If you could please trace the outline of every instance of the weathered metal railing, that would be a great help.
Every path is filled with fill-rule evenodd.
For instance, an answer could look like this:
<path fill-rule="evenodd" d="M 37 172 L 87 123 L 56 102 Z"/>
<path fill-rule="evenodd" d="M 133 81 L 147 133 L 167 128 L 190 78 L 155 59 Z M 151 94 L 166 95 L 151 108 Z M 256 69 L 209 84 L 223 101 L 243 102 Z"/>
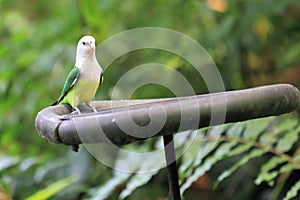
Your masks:
<path fill-rule="evenodd" d="M 121 145 L 155 136 L 164 136 L 165 145 L 173 141 L 171 135 L 181 131 L 198 129 L 204 127 L 233 122 L 248 120 L 256 118 L 285 114 L 295 110 L 300 103 L 300 94 L 297 88 L 288 84 L 279 84 L 243 90 L 176 98 L 141 100 L 99 101 L 93 102 L 98 112 L 94 113 L 89 111 L 81 115 L 72 115 L 67 107 L 63 105 L 48 107 L 39 112 L 36 118 L 35 126 L 39 135 L 51 142 L 69 145 L 76 146 L 82 143 L 99 143 L 103 142 Z M 167 162 L 170 167 L 168 168 L 170 185 L 171 199 L 180 199 L 178 183 L 174 178 L 177 174 L 176 169 L 176 162 Z M 151 123 L 151 128 L 140 131 L 136 131 L 137 127 L 145 127 Z M 77 133 L 84 130 L 84 136 Z M 174 156 L 174 152 L 170 151 L 169 156 Z M 153 127 L 160 127 L 157 131 Z M 88 108 L 82 107 L 83 111 Z M 167 153 L 166 154 L 166 160 L 168 160 Z"/>

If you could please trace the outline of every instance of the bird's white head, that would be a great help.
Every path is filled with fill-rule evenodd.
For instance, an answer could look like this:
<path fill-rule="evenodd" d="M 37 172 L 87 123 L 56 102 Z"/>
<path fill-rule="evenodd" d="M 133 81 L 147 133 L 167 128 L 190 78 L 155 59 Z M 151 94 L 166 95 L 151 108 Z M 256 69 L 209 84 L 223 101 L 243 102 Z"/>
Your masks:
<path fill-rule="evenodd" d="M 85 59 L 91 59 L 95 58 L 95 38 L 92 36 L 83 36 L 79 41 L 77 47 L 76 63 L 77 67 L 81 67 L 79 66 L 87 60 Z"/>
<path fill-rule="evenodd" d="M 79 54 L 86 55 L 90 55 L 95 52 L 95 38 L 91 36 L 83 36 L 79 41 L 77 47 L 77 53 Z"/>

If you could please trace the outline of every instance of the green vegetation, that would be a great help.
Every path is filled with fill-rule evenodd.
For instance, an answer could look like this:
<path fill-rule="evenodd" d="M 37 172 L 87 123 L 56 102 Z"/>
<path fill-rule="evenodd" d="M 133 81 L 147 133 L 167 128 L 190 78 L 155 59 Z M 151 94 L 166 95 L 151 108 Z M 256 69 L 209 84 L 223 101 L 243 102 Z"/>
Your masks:
<path fill-rule="evenodd" d="M 34 126 L 35 117 L 38 111 L 50 105 L 58 97 L 66 76 L 74 64 L 76 43 L 82 35 L 92 34 L 99 43 L 114 34 L 137 27 L 157 26 L 176 30 L 193 38 L 207 50 L 220 70 L 227 90 L 238 89 L 274 83 L 290 83 L 300 88 L 300 20 L 299 16 L 300 4 L 298 0 L 273 1 L 267 0 L 242 1 L 238 0 L 169 1 L 111 0 L 44 1 L 40 0 L 0 0 L 0 175 L 0 199 L 48 199 L 94 199 L 107 196 L 109 200 L 131 196 L 127 199 L 161 199 L 168 196 L 166 173 L 162 170 L 144 175 L 137 174 L 133 175 L 116 172 L 98 162 L 82 148 L 79 153 L 75 153 L 67 146 L 49 143 L 37 135 Z M 201 195 L 202 199 L 250 199 L 257 198 L 278 199 L 299 197 L 299 171 L 300 163 L 298 154 L 300 145 L 298 138 L 300 120 L 296 112 L 284 116 L 226 125 L 220 139 L 212 138 L 214 128 L 199 130 L 200 139 L 199 144 L 216 140 L 217 144 L 209 155 L 203 158 L 196 144 L 179 160 L 179 170 L 183 194 L 186 199 Z M 186 61 L 170 53 L 148 49 L 131 52 L 117 59 L 105 73 L 105 79 L 97 94 L 96 100 L 111 98 L 111 90 L 121 76 L 133 67 L 143 63 L 154 62 L 170 65 L 186 77 L 197 94 L 206 93 L 205 83 Z M 166 88 L 153 84 L 140 88 L 134 93 L 132 98 L 147 98 L 172 96 L 171 92 Z M 150 148 L 154 145 L 146 142 L 145 144 L 133 145 L 129 148 Z M 147 161 L 143 165 L 150 165 L 154 162 Z"/>

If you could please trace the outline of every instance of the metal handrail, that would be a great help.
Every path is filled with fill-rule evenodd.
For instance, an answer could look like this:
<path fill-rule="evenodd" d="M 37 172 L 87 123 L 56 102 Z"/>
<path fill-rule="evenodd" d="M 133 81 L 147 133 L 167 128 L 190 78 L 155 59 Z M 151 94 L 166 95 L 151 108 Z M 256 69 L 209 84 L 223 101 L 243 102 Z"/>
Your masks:
<path fill-rule="evenodd" d="M 176 98 L 159 99 L 139 100 L 129 100 L 99 101 L 93 102 L 98 112 L 96 113 L 91 112 L 85 107 L 81 107 L 83 115 L 71 114 L 67 106 L 63 105 L 52 106 L 44 109 L 37 114 L 35 123 L 36 129 L 39 135 L 51 142 L 58 143 L 63 143 L 67 145 L 77 145 L 81 143 L 102 142 L 111 142 L 115 144 L 121 145 L 155 136 L 159 136 L 176 133 L 181 131 L 198 129 L 204 127 L 233 122 L 248 120 L 256 118 L 279 115 L 291 112 L 296 109 L 300 102 L 300 94 L 297 88 L 288 84 L 278 84 L 241 90 Z M 140 126 L 145 127 L 150 124 L 154 126 L 162 126 L 155 133 L 147 132 L 134 133 L 136 126 Z M 83 130 L 88 137 L 80 137 Z M 128 125 L 125 130 L 119 125 Z M 133 134 L 128 134 L 128 130 L 132 130 Z M 99 134 L 104 134 L 105 137 L 99 137 Z M 160 119 L 161 114 L 165 116 Z M 162 125 L 162 119 L 165 120 Z"/>

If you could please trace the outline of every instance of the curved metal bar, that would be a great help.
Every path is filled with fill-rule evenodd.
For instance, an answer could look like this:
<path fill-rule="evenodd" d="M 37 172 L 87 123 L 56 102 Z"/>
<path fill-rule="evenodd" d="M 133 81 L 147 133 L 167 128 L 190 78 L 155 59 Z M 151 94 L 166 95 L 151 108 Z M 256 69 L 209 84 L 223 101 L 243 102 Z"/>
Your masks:
<path fill-rule="evenodd" d="M 279 84 L 275 85 L 265 86 L 249 89 L 210 94 L 185 97 L 162 99 L 138 100 L 100 101 L 93 102 L 98 112 L 94 113 L 90 112 L 87 107 L 81 107 L 82 115 L 69 114 L 70 112 L 66 106 L 60 105 L 48 107 L 44 109 L 37 114 L 35 125 L 39 135 L 51 142 L 59 143 L 63 143 L 67 145 L 74 145 L 82 143 L 105 142 L 110 142 L 120 145 L 129 143 L 136 140 L 140 140 L 155 136 L 160 136 L 187 130 L 192 130 L 204 127 L 226 123 L 248 120 L 256 118 L 279 115 L 291 112 L 296 109 L 300 102 L 300 94 L 297 88 L 288 84 Z M 165 116 L 163 126 L 153 135 L 150 129 L 148 133 L 135 132 L 135 126 L 140 126 L 145 127 L 149 124 L 160 126 L 162 122 L 160 116 L 163 110 Z M 226 115 L 225 120 L 217 120 L 211 121 L 213 107 L 218 117 L 226 107 Z M 78 133 L 83 131 L 88 137 L 80 137 Z M 125 131 L 120 125 L 128 125 Z M 182 118 L 186 118 L 182 127 Z M 128 134 L 128 129 L 135 134 Z M 104 132 L 105 137 L 98 137 Z"/>

